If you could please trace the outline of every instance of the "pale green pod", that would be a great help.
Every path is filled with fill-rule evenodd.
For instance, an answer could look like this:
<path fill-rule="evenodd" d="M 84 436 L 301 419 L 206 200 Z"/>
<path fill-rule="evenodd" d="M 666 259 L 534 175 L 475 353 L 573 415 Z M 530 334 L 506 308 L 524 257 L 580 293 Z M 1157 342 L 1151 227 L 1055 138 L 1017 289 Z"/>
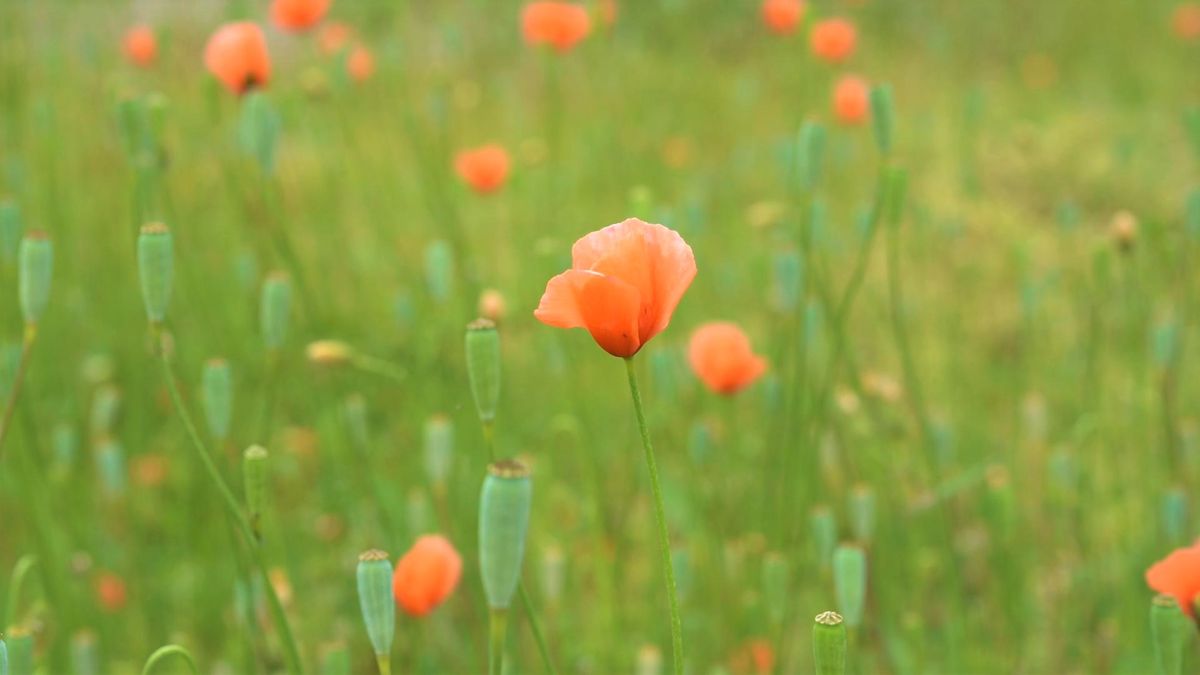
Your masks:
<path fill-rule="evenodd" d="M 1188 504 L 1186 491 L 1178 488 L 1169 489 L 1163 496 L 1162 503 L 1162 517 L 1164 529 L 1169 541 L 1173 543 L 1183 544 L 1188 537 Z"/>
<path fill-rule="evenodd" d="M 1160 594 L 1152 600 L 1150 618 L 1156 661 L 1160 675 L 1180 675 L 1183 671 L 1182 665 L 1185 646 L 1195 631 L 1195 626 L 1181 609 L 1177 601 L 1172 596 Z"/>
<path fill-rule="evenodd" d="M 72 667 L 74 675 L 98 675 L 100 671 L 97 639 L 95 633 L 89 630 L 81 630 L 74 634 L 71 640 L 70 650 Z"/>
<path fill-rule="evenodd" d="M 11 628 L 6 638 L 8 670 L 8 675 L 33 675 L 34 669 L 34 642 L 32 634 L 25 628 Z"/>
<path fill-rule="evenodd" d="M 500 339 L 494 323 L 487 319 L 479 319 L 468 325 L 465 338 L 467 371 L 471 390 L 480 420 L 485 423 L 491 423 L 495 418 L 499 398 L 501 381 L 500 356 Z"/>
<path fill-rule="evenodd" d="M 286 339 L 291 311 L 291 286 L 285 274 L 277 272 L 268 276 L 262 287 L 260 303 L 260 327 L 266 349 L 276 351 L 282 347 Z"/>
<path fill-rule="evenodd" d="M 11 199 L 0 200 L 0 265 L 6 267 L 15 263 L 17 258 L 22 232 L 22 225 L 19 208 Z"/>
<path fill-rule="evenodd" d="M 813 190 L 819 182 L 822 174 L 824 157 L 825 139 L 825 130 L 819 123 L 810 120 L 805 122 L 801 127 L 798 137 L 796 153 L 797 174 L 801 187 L 807 190 Z"/>
<path fill-rule="evenodd" d="M 443 415 L 433 415 L 427 422 L 424 429 L 424 453 L 425 467 L 430 481 L 435 485 L 444 485 L 448 477 L 452 465 L 454 440 L 453 426 L 450 420 Z"/>
<path fill-rule="evenodd" d="M 508 609 L 520 579 L 532 501 L 532 484 L 529 470 L 517 460 L 502 460 L 490 465 L 481 490 L 479 525 L 479 555 L 482 580 L 490 609 Z"/>
<path fill-rule="evenodd" d="M 868 485 L 857 485 L 851 491 L 848 498 L 848 507 L 851 530 L 857 541 L 865 544 L 871 541 L 875 523 L 876 502 L 873 490 Z"/>
<path fill-rule="evenodd" d="M 275 170 L 278 141 L 282 125 L 280 116 L 265 93 L 256 89 L 243 96 L 237 130 L 237 136 L 240 147 L 246 154 L 254 158 L 264 174 L 272 174 Z"/>
<path fill-rule="evenodd" d="M 160 323 L 165 319 L 173 284 L 174 263 L 173 236 L 167 226 L 161 223 L 152 223 L 142 227 L 138 239 L 137 249 L 140 281 L 143 299 L 148 318 L 151 323 Z"/>
<path fill-rule="evenodd" d="M 31 325 L 38 323 L 44 313 L 49 300 L 53 266 L 53 246 L 47 235 L 39 231 L 32 231 L 22 239 L 19 255 L 19 296 L 22 313 L 26 324 Z"/>
<path fill-rule="evenodd" d="M 395 630 L 395 614 L 396 604 L 392 592 L 392 579 L 393 569 L 386 553 L 379 550 L 369 550 L 360 555 L 356 573 L 359 601 L 368 636 L 376 655 L 385 656 L 390 654 Z"/>
<path fill-rule="evenodd" d="M 655 350 L 650 353 L 650 370 L 654 385 L 657 390 L 659 400 L 668 405 L 674 401 L 677 395 L 679 382 L 679 366 L 676 360 L 676 354 L 671 350 Z"/>
<path fill-rule="evenodd" d="M 813 547 L 813 551 L 819 565 L 823 568 L 831 564 L 833 552 L 837 539 L 837 526 L 832 512 L 829 508 L 822 506 L 816 506 L 810 513 L 810 535 Z"/>
<path fill-rule="evenodd" d="M 845 671 L 847 644 L 847 631 L 841 615 L 832 611 L 827 611 L 816 616 L 813 631 L 814 662 L 816 675 L 843 675 Z"/>
<path fill-rule="evenodd" d="M 252 527 L 256 535 L 260 535 L 261 520 L 265 507 L 267 496 L 267 467 L 269 456 L 268 451 L 261 446 L 255 445 L 246 449 L 243 454 L 243 476 L 245 496 Z"/>
<path fill-rule="evenodd" d="M 121 498 L 125 495 L 127 487 L 127 474 L 125 456 L 122 446 L 116 441 L 110 439 L 102 442 L 96 451 L 96 458 L 101 484 L 101 490 L 105 497 L 115 500 Z"/>
<path fill-rule="evenodd" d="M 865 552 L 862 548 L 851 545 L 841 545 L 834 552 L 833 563 L 835 590 L 839 607 L 847 624 L 852 627 L 860 625 L 864 613 L 867 579 L 867 564 Z"/>
<path fill-rule="evenodd" d="M 111 384 L 105 384 L 97 388 L 94 393 L 89 417 L 89 426 L 93 438 L 101 438 L 113 435 L 117 419 L 120 411 L 121 395 L 119 388 Z"/>
<path fill-rule="evenodd" d="M 787 603 L 790 598 L 788 586 L 788 567 L 787 558 L 780 552 L 768 552 L 764 558 L 763 563 L 762 575 L 763 595 L 770 620 L 777 623 L 783 619 Z"/>
<path fill-rule="evenodd" d="M 446 241 L 437 240 L 430 243 L 425 250 L 425 265 L 426 281 L 429 293 L 435 301 L 444 302 L 448 299 L 453 289 L 454 269 L 454 261 L 452 249 Z"/>
<path fill-rule="evenodd" d="M 892 149 L 894 121 L 894 104 L 891 86 L 886 84 L 872 86 L 869 96 L 871 114 L 871 120 L 875 141 L 879 152 L 884 155 L 888 155 Z"/>
<path fill-rule="evenodd" d="M 773 266 L 774 274 L 774 282 L 772 290 L 772 299 L 776 310 L 781 313 L 788 314 L 794 312 L 803 293 L 803 262 L 798 254 L 792 249 L 775 253 Z"/>
<path fill-rule="evenodd" d="M 207 361 L 204 366 L 201 378 L 201 402 L 210 433 L 215 440 L 223 442 L 228 440 L 232 422 L 233 404 L 233 384 L 231 367 L 225 359 L 215 358 Z"/>

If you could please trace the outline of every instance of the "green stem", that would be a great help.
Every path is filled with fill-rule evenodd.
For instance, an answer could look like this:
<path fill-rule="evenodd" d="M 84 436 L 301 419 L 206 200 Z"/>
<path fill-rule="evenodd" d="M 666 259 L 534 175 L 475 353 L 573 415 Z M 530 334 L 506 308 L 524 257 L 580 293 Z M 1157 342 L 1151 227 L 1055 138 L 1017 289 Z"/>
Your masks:
<path fill-rule="evenodd" d="M 35 324 L 27 324 L 17 368 L 9 397 L 0 420 L 0 457 L 3 456 L 4 441 L 9 431 L 27 368 L 33 346 L 36 341 L 37 331 Z"/>
<path fill-rule="evenodd" d="M 379 675 L 391 675 L 391 660 L 389 654 L 377 654 L 376 659 Z"/>
<path fill-rule="evenodd" d="M 298 649 L 281 603 L 272 585 L 262 552 L 249 521 L 210 456 L 189 413 L 183 403 L 178 384 L 165 349 L 161 343 L 162 327 L 155 324 L 152 328 L 155 335 L 164 375 L 172 402 L 183 423 L 194 450 L 205 470 L 221 497 L 226 509 L 244 538 L 254 563 L 258 567 L 264 586 L 273 620 L 281 636 L 289 671 L 298 674 L 303 672 Z"/>
<path fill-rule="evenodd" d="M 360 371 L 380 376 L 393 381 L 398 384 L 404 385 L 408 384 L 407 373 L 402 369 L 381 358 L 355 352 L 351 358 L 351 364 Z"/>
<path fill-rule="evenodd" d="M 15 625 L 21 591 L 25 584 L 25 580 L 29 573 L 37 563 L 37 557 L 30 555 L 26 555 L 19 559 L 13 570 L 10 580 L 5 613 L 3 617 L 3 623 L 0 628 L 9 627 Z"/>
<path fill-rule="evenodd" d="M 489 675 L 501 675 L 502 671 L 504 646 L 507 629 L 507 609 L 493 608 L 490 613 L 489 669 Z"/>
<path fill-rule="evenodd" d="M 656 517 L 669 604 L 672 641 L 672 650 L 673 672 L 677 675 L 683 675 L 683 651 L 682 628 L 677 596 L 675 576 L 671 555 L 669 533 L 667 526 L 662 494 L 655 456 L 646 421 L 640 391 L 637 380 L 632 357 L 626 357 L 625 362 L 631 394 L 633 401 L 651 483 L 655 506 Z"/>
<path fill-rule="evenodd" d="M 161 661 L 171 656 L 177 656 L 187 664 L 189 671 L 195 675 L 199 675 L 199 671 L 191 654 L 184 648 L 178 645 L 171 644 L 161 647 L 150 655 L 144 665 L 142 671 L 142 675 L 149 675 L 157 664 Z"/>

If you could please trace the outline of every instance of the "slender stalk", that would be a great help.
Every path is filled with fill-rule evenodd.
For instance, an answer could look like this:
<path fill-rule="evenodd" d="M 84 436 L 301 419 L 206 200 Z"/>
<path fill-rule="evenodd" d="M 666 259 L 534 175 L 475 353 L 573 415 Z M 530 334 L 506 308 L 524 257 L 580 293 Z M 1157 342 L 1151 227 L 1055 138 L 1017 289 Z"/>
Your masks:
<path fill-rule="evenodd" d="M 662 559 L 667 588 L 672 638 L 672 650 L 673 672 L 677 675 L 683 675 L 683 652 L 682 627 L 678 603 L 675 576 L 671 555 L 669 536 L 666 520 L 662 494 L 654 452 L 649 433 L 632 357 L 626 357 L 625 362 L 629 384 L 645 455 L 646 462 L 652 486 Z"/>
<path fill-rule="evenodd" d="M 199 671 L 191 654 L 184 648 L 178 645 L 171 644 L 161 647 L 150 655 L 144 665 L 142 671 L 142 675 L 149 675 L 154 669 L 159 662 L 171 656 L 175 656 L 186 663 L 190 672 L 194 675 L 199 675 Z"/>
<path fill-rule="evenodd" d="M 21 592 L 25 585 L 25 580 L 30 572 L 37 564 L 37 557 L 30 555 L 26 555 L 19 559 L 12 572 L 8 589 L 8 597 L 5 612 L 2 618 L 4 627 L 15 625 L 21 597 Z"/>
<path fill-rule="evenodd" d="M 504 645 L 507 632 L 507 609 L 493 608 L 490 613 L 489 670 L 489 675 L 501 675 L 503 662 Z"/>
<path fill-rule="evenodd" d="M 351 358 L 351 365 L 363 372 L 376 375 L 393 381 L 394 383 L 403 385 L 408 384 L 408 378 L 405 370 L 392 364 L 384 359 L 355 352 Z"/>
<path fill-rule="evenodd" d="M 379 675 L 391 675 L 391 660 L 389 654 L 377 654 L 376 659 Z"/>
<path fill-rule="evenodd" d="M 193 448 L 205 470 L 220 495 L 228 513 L 242 535 L 262 578 L 273 620 L 280 634 L 289 671 L 298 674 L 303 671 L 296 643 L 279 599 L 271 582 L 262 552 L 249 521 L 210 456 L 189 413 L 183 403 L 178 384 L 165 349 L 161 343 L 161 326 L 152 326 L 154 332 L 165 379 L 173 405 L 182 421 Z"/>
<path fill-rule="evenodd" d="M 28 366 L 32 349 L 36 341 L 37 333 L 36 324 L 26 324 L 22 348 L 11 390 L 2 415 L 0 419 L 0 458 L 2 458 L 4 443 L 12 423 L 13 416 Z"/>

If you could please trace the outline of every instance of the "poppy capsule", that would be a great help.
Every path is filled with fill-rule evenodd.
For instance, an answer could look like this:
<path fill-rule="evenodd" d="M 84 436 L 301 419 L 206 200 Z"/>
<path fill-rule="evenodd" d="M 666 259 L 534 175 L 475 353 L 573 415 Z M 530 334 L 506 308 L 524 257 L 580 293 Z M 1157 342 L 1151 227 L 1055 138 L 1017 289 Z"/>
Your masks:
<path fill-rule="evenodd" d="M 712 322 L 702 326 L 693 333 L 689 345 L 688 356 L 692 369 L 705 385 L 716 393 L 730 395 L 739 391 L 750 384 L 765 372 L 766 366 L 765 360 L 754 354 L 748 337 L 736 324 L 725 322 Z"/>
<path fill-rule="evenodd" d="M 31 326 L 37 324 L 43 314 L 48 303 L 52 276 L 53 258 L 53 250 L 51 242 L 45 233 L 38 231 L 32 231 L 25 236 L 21 242 L 19 258 L 19 295 L 22 312 L 26 325 Z"/>
<path fill-rule="evenodd" d="M 490 609 L 508 609 L 520 579 L 531 507 L 532 485 L 528 468 L 514 460 L 504 460 L 489 465 L 480 496 L 479 535 L 479 557 L 482 580 Z"/>
<path fill-rule="evenodd" d="M 23 626 L 9 628 L 6 633 L 6 644 L 8 672 L 14 675 L 34 672 L 34 642 L 33 635 L 29 629 Z"/>
<path fill-rule="evenodd" d="M 765 0 L 761 9 L 763 21 L 772 32 L 782 35 L 791 34 L 796 28 L 803 17 L 804 5 L 800 0 Z"/>
<path fill-rule="evenodd" d="M 346 66 L 348 74 L 357 82 L 362 82 L 370 78 L 375 69 L 375 63 L 374 58 L 370 50 L 360 44 L 352 50 L 347 58 Z"/>
<path fill-rule="evenodd" d="M 167 226 L 161 223 L 153 223 L 141 227 L 137 244 L 140 283 L 145 307 L 149 321 L 153 324 L 161 323 L 165 317 L 173 282 L 173 237 Z"/>
<path fill-rule="evenodd" d="M 587 36 L 591 27 L 590 16 L 585 8 L 571 3 L 558 1 L 540 1 L 528 3 L 523 9 L 521 19 L 523 36 L 526 42 L 531 45 L 548 44 L 561 53 L 568 51 Z"/>
<path fill-rule="evenodd" d="M 816 675 L 843 675 L 845 668 L 847 645 L 847 631 L 841 615 L 832 611 L 827 611 L 815 616 L 813 632 L 814 660 Z"/>
<path fill-rule="evenodd" d="M 157 43 L 153 30 L 145 25 L 137 25 L 130 28 L 124 35 L 122 41 L 122 49 L 128 61 L 134 65 L 145 68 L 153 65 L 157 55 Z"/>
<path fill-rule="evenodd" d="M 1177 549 L 1166 557 L 1149 568 L 1145 574 L 1146 582 L 1154 591 L 1174 597 L 1183 612 L 1190 616 L 1194 616 L 1194 604 L 1200 593 L 1200 543 L 1189 547 Z"/>
<path fill-rule="evenodd" d="M 265 86 L 269 81 L 271 73 L 271 65 L 265 37 L 259 26 L 251 22 L 236 22 L 223 25 L 210 38 L 205 49 L 204 59 L 207 69 L 230 91 L 239 95 L 253 88 Z"/>
<path fill-rule="evenodd" d="M 369 550 L 360 555 L 356 572 L 357 586 L 360 605 L 368 636 L 383 672 L 384 663 L 389 659 L 395 630 L 395 604 L 390 593 L 393 569 L 386 553 L 379 550 Z"/>
<path fill-rule="evenodd" d="M 101 669 L 99 664 L 98 643 L 96 635 L 93 631 L 84 629 L 77 632 L 71 638 L 71 660 L 74 673 L 100 673 Z M 0 675 L 6 675 L 6 672 L 0 662 Z"/>
<path fill-rule="evenodd" d="M 272 352 L 278 351 L 285 341 L 287 335 L 291 305 L 291 286 L 286 276 L 280 272 L 275 272 L 265 280 L 262 289 L 260 304 L 260 326 L 266 348 Z"/>
<path fill-rule="evenodd" d="M 815 56 L 829 63 L 839 63 L 848 59 L 853 53 L 856 46 L 857 36 L 855 26 L 849 20 L 837 18 L 823 20 L 815 24 L 810 36 L 810 47 Z"/>
<path fill-rule="evenodd" d="M 494 420 L 499 397 L 501 380 L 500 361 L 500 339 L 494 323 L 487 319 L 478 319 L 467 326 L 465 341 L 468 378 L 472 394 L 480 420 L 487 424 Z"/>
<path fill-rule="evenodd" d="M 867 578 L 867 563 L 864 550 L 858 546 L 848 545 L 841 545 L 834 551 L 833 564 L 835 591 L 839 606 L 848 625 L 857 626 L 861 624 L 864 609 Z"/>
<path fill-rule="evenodd" d="M 319 23 L 330 7 L 331 0 L 273 0 L 271 7 L 271 17 L 273 22 L 284 31 L 297 32 L 308 29 Z"/>
<path fill-rule="evenodd" d="M 599 346 L 611 355 L 624 358 L 632 357 L 652 338 L 666 328 L 676 307 L 698 271 L 692 250 L 678 233 L 664 226 L 632 218 L 586 235 L 572 247 L 572 268 L 550 279 L 534 316 L 547 325 L 563 328 L 586 328 Z"/>
<path fill-rule="evenodd" d="M 416 617 L 424 616 L 441 604 L 454 590 L 460 577 L 462 563 L 459 555 L 447 539 L 439 535 L 428 535 L 418 538 L 414 545 L 397 563 L 393 577 L 392 589 L 396 602 L 409 614 Z"/>
<path fill-rule="evenodd" d="M 1151 602 L 1150 619 L 1155 653 L 1160 673 L 1178 674 L 1182 672 L 1182 662 L 1184 649 L 1190 636 L 1195 633 L 1195 626 L 1180 609 L 1178 604 L 1168 595 L 1159 594 Z"/>
<path fill-rule="evenodd" d="M 455 169 L 465 183 L 478 193 L 483 194 L 494 192 L 504 185 L 510 170 L 510 160 L 507 151 L 499 144 L 490 144 L 481 147 L 462 151 L 455 157 Z"/>
<path fill-rule="evenodd" d="M 855 76 L 844 76 L 836 83 L 833 99 L 833 108 L 836 119 L 843 125 L 862 125 L 867 119 L 870 111 L 869 88 L 865 80 Z"/>

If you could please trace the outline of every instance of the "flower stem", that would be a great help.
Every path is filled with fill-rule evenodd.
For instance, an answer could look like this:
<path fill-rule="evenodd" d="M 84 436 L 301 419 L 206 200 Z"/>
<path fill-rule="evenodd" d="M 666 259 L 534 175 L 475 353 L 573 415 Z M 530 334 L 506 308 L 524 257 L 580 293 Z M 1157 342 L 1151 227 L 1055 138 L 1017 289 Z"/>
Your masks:
<path fill-rule="evenodd" d="M 172 655 L 176 656 L 187 664 L 189 671 L 194 675 L 198 675 L 199 671 L 191 654 L 184 648 L 178 645 L 171 644 L 162 647 L 152 653 L 145 663 L 142 672 L 143 675 L 149 675 L 154 671 L 155 667 L 159 662 Z"/>
<path fill-rule="evenodd" d="M 376 657 L 379 675 L 391 675 L 391 660 L 389 654 L 377 654 Z"/>
<path fill-rule="evenodd" d="M 10 428 L 34 343 L 36 342 L 37 331 L 35 324 L 27 324 L 25 331 L 22 348 L 10 393 L 2 415 L 0 419 L 0 457 L 2 457 L 4 443 Z"/>
<path fill-rule="evenodd" d="M 678 603 L 674 570 L 671 557 L 669 534 L 666 522 L 664 505 L 655 456 L 648 429 L 632 357 L 626 357 L 625 362 L 629 384 L 652 486 L 663 564 L 668 596 L 672 639 L 672 650 L 673 672 L 677 675 L 683 675 L 683 652 L 682 627 Z"/>
<path fill-rule="evenodd" d="M 502 669 L 504 645 L 507 629 L 507 610 L 493 608 L 490 613 L 489 671 L 489 675 L 501 675 Z"/>

